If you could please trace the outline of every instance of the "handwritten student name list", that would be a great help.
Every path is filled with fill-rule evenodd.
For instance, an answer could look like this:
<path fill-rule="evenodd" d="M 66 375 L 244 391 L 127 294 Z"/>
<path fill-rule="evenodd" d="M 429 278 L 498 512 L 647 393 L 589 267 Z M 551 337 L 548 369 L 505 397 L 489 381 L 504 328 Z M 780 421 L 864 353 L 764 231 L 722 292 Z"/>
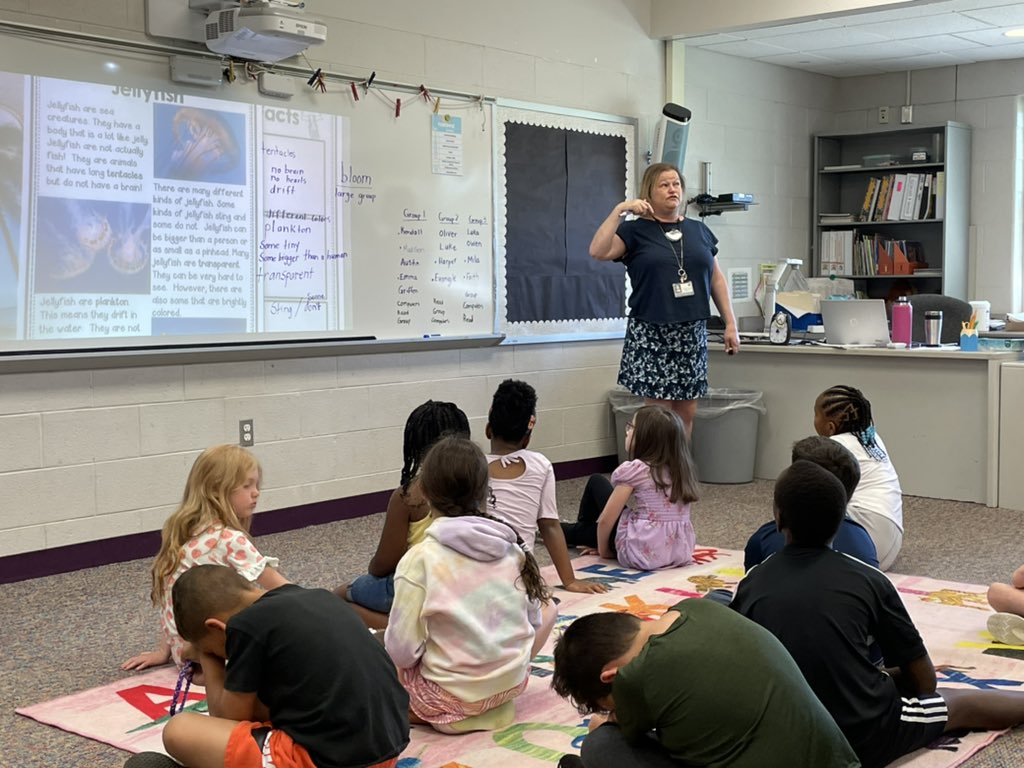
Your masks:
<path fill-rule="evenodd" d="M 405 208 L 397 228 L 398 237 L 396 323 L 400 328 L 408 328 L 411 336 L 441 334 L 455 330 L 459 332 L 474 331 L 476 326 L 485 331 L 487 319 L 484 315 L 487 304 L 490 272 L 487 268 L 487 244 L 489 240 L 489 219 L 487 215 L 444 209 L 436 210 Z"/>

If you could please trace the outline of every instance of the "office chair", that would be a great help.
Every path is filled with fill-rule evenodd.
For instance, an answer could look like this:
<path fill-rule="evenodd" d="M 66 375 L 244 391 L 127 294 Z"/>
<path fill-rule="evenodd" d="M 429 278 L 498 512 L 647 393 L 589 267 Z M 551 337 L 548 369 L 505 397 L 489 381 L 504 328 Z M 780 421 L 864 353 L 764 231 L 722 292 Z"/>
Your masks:
<path fill-rule="evenodd" d="M 913 308 L 912 337 L 914 343 L 924 343 L 924 315 L 926 311 L 937 310 L 943 313 L 940 343 L 959 343 L 962 324 L 970 319 L 973 310 L 970 304 L 965 301 L 950 296 L 935 294 L 916 294 L 908 297 Z"/>

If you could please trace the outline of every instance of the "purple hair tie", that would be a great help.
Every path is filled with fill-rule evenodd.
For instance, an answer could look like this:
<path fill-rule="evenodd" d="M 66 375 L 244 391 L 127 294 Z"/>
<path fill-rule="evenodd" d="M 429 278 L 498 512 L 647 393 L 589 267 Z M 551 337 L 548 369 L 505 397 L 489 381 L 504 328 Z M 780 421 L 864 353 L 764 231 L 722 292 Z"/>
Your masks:
<path fill-rule="evenodd" d="M 172 716 L 184 710 L 192 680 L 193 672 L 193 666 L 191 661 L 186 661 L 182 666 L 179 672 L 177 681 L 170 705 L 169 711 L 169 715 Z"/>

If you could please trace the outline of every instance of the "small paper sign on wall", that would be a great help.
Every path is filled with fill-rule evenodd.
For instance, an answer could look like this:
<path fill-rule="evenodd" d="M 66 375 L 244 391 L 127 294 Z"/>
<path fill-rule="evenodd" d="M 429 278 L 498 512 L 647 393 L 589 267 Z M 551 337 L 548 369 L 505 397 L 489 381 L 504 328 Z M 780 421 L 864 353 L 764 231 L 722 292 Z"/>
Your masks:
<path fill-rule="evenodd" d="M 461 123 L 461 118 L 448 115 L 431 115 L 431 130 L 432 174 L 458 176 L 463 175 L 463 141 Z"/>

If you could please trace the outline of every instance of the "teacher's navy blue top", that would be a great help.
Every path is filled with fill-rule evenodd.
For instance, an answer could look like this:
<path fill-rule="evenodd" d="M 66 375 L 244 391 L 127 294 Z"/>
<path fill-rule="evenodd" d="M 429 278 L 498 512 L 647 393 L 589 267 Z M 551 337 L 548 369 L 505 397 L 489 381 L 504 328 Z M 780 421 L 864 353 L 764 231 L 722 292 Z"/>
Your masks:
<path fill-rule="evenodd" d="M 626 266 L 632 289 L 629 300 L 630 316 L 650 323 L 662 325 L 706 319 L 710 316 L 711 280 L 717 248 L 717 238 L 703 222 L 691 219 L 684 219 L 675 224 L 664 224 L 648 219 L 634 219 L 620 224 L 616 233 L 625 244 L 626 252 L 619 260 Z M 679 252 L 682 247 L 683 266 L 694 289 L 693 295 L 675 299 L 672 286 L 679 281 Z M 672 243 L 664 233 L 677 228 L 683 233 L 681 240 Z"/>

